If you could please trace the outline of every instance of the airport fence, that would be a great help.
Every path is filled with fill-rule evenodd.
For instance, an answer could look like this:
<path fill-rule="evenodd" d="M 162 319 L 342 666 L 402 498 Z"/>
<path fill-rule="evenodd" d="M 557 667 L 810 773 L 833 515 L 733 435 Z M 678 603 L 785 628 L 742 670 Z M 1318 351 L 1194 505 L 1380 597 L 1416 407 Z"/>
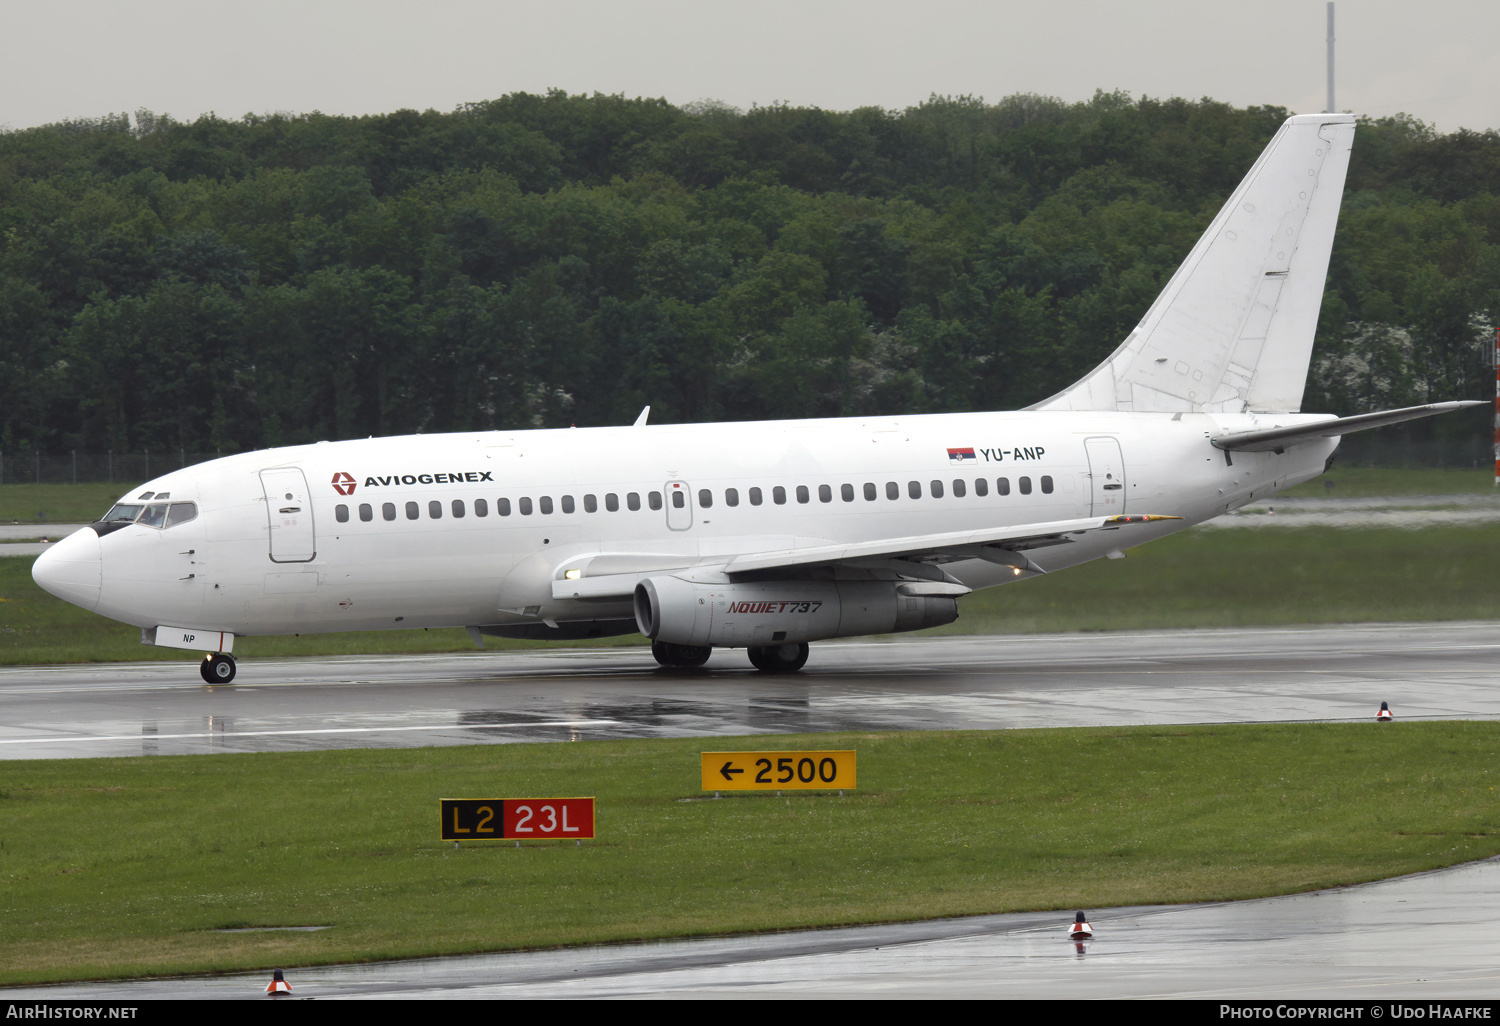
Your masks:
<path fill-rule="evenodd" d="M 227 453 L 220 451 L 205 453 L 180 450 L 90 453 L 74 451 L 62 454 L 27 451 L 0 452 L 0 484 L 136 483 L 145 481 L 170 471 L 214 459 Z"/>

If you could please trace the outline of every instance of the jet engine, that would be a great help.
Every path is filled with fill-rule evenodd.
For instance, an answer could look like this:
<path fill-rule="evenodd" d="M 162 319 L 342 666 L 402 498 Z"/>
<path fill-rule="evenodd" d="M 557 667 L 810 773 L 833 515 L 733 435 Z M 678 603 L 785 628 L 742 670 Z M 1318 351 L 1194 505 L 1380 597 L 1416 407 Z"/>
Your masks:
<path fill-rule="evenodd" d="M 956 599 L 971 589 L 941 582 L 793 580 L 719 584 L 699 583 L 665 575 L 642 580 L 634 589 L 634 608 L 638 630 L 652 640 L 687 646 L 754 647 L 844 637 L 909 631 L 951 623 L 957 618 Z"/>

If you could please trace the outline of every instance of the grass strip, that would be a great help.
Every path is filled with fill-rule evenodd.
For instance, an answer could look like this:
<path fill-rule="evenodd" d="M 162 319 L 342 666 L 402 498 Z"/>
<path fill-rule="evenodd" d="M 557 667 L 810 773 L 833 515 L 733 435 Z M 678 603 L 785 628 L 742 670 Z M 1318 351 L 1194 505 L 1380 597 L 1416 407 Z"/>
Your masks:
<path fill-rule="evenodd" d="M 1237 530 L 1190 530 L 1128 551 L 1125 559 L 1096 561 L 1040 578 L 978 592 L 961 600 L 958 622 L 930 633 L 969 634 L 1220 627 L 1260 625 L 1490 619 L 1500 607 L 1500 523 L 1405 530 L 1316 528 Z M 139 631 L 72 606 L 41 591 L 30 577 L 31 558 L 0 558 L 0 664 L 181 659 L 195 662 L 200 655 L 139 645 Z M 242 658 L 473 650 L 472 642 L 461 629 L 236 638 L 235 653 Z M 547 643 L 486 639 L 488 648 L 546 647 Z M 599 641 L 599 645 L 629 643 L 637 636 Z"/>
<path fill-rule="evenodd" d="M 1260 725 L 847 734 L 10 762 L 0 781 L 0 984 L 205 972 L 908 920 L 1011 911 L 1239 899 L 1362 882 L 1500 854 L 1496 796 L 1500 724 L 1482 721 L 1336 725 Z M 598 840 L 582 844 L 467 844 L 459 850 L 437 838 L 440 798 L 597 795 Z M 859 758 L 859 791 L 706 797 L 697 790 L 699 750 L 854 748 Z M 228 927 L 329 926 L 318 932 L 220 933 Z"/>

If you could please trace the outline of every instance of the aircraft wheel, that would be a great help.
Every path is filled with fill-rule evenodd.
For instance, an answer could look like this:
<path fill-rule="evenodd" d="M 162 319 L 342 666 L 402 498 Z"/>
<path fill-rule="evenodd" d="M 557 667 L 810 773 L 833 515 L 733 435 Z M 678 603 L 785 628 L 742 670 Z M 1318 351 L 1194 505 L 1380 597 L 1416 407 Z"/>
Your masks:
<path fill-rule="evenodd" d="M 212 684 L 229 684 L 234 678 L 237 671 L 236 663 L 233 656 L 223 653 L 215 653 L 206 656 L 200 665 L 200 673 L 205 682 Z"/>
<path fill-rule="evenodd" d="M 652 655 L 663 667 L 682 668 L 701 667 L 706 663 L 712 651 L 711 646 L 689 646 L 663 642 L 652 641 Z"/>
<path fill-rule="evenodd" d="M 747 650 L 751 662 L 759 671 L 767 673 L 791 673 L 799 671 L 807 661 L 809 653 L 808 643 L 795 643 L 771 646 L 751 647 Z"/>

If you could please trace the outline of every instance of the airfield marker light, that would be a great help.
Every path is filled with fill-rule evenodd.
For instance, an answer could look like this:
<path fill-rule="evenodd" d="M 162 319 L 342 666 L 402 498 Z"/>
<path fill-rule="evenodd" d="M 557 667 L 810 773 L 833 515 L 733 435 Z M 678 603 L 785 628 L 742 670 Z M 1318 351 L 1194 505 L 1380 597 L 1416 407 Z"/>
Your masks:
<path fill-rule="evenodd" d="M 285 982 L 282 968 L 278 968 L 274 970 L 273 979 L 270 984 L 266 987 L 265 993 L 274 997 L 291 993 L 289 985 Z"/>
<path fill-rule="evenodd" d="M 1069 937 L 1075 941 L 1093 938 L 1093 931 L 1085 916 L 1084 912 L 1078 911 L 1074 923 L 1069 926 Z"/>
<path fill-rule="evenodd" d="M 1377 722 L 1389 722 L 1393 721 L 1393 715 L 1389 709 L 1387 702 L 1382 701 L 1379 711 L 1376 716 Z"/>

